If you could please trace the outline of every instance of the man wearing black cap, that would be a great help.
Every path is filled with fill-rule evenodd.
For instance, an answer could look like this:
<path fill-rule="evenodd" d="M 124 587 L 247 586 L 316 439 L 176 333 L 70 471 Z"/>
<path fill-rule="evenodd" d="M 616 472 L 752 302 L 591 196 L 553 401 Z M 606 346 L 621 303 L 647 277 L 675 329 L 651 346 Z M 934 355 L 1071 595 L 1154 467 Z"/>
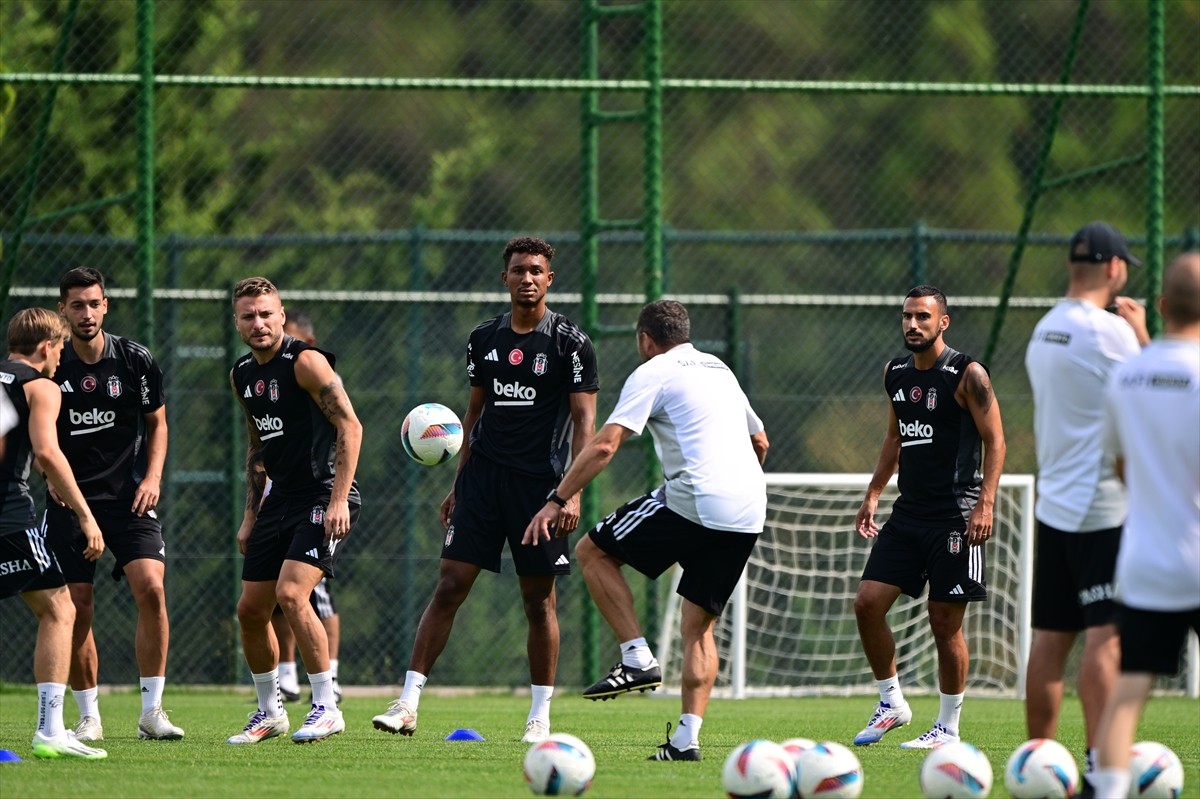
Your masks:
<path fill-rule="evenodd" d="M 1110 373 L 1149 342 L 1144 308 L 1132 298 L 1117 295 L 1127 281 L 1129 264 L 1142 265 L 1130 253 L 1123 235 L 1108 223 L 1092 221 L 1071 238 L 1068 256 L 1069 283 L 1066 295 L 1037 324 L 1026 352 L 1026 366 L 1035 401 L 1034 426 L 1038 467 L 1036 516 L 1037 522 L 1032 615 L 1033 637 L 1026 678 L 1026 719 L 1029 738 L 1055 738 L 1062 699 L 1065 662 L 1080 631 L 1084 631 L 1084 649 L 1077 683 L 1085 720 L 1088 770 L 1094 768 L 1098 725 L 1118 674 L 1120 655 L 1113 598 L 1113 575 L 1127 506 L 1124 487 L 1100 444 L 1105 387 Z"/>

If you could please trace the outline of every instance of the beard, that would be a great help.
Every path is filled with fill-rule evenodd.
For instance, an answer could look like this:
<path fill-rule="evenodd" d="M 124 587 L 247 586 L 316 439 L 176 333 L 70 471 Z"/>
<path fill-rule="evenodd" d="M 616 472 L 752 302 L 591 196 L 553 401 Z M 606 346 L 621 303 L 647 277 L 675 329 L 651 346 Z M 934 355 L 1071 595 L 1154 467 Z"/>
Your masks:
<path fill-rule="evenodd" d="M 924 352 L 930 349 L 936 342 L 941 335 L 930 338 L 914 341 L 906 337 L 904 342 L 907 350 L 916 353 Z"/>

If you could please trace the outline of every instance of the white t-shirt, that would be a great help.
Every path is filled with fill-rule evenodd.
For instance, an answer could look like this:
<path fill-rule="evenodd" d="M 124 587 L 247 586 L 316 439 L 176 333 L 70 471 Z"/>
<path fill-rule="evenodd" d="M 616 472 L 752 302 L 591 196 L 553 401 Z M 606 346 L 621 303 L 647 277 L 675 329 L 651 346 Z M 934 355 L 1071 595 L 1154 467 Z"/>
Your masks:
<path fill-rule="evenodd" d="M 707 529 L 759 534 L 765 524 L 766 500 L 765 478 L 749 437 L 765 428 L 751 407 L 735 376 L 721 360 L 686 342 L 641 364 L 624 383 L 619 400 L 606 423 L 619 425 L 639 434 L 649 426 L 665 476 L 666 507 Z"/>
<path fill-rule="evenodd" d="M 1200 608 L 1200 344 L 1194 340 L 1161 338 L 1145 348 L 1140 356 L 1115 370 L 1107 395 L 1104 437 L 1105 452 L 1124 458 L 1125 477 L 1129 490 L 1129 514 L 1124 528 L 1115 574 L 1117 596 L 1128 605 L 1141 610 L 1180 611 Z"/>
<path fill-rule="evenodd" d="M 1025 362 L 1034 398 L 1034 427 L 1038 468 L 1036 518 L 1047 525 L 1066 532 L 1084 532 L 1114 528 L 1121 525 L 1128 511 L 1124 487 L 1114 471 L 1112 457 L 1105 457 L 1101 445 L 1104 392 L 1112 369 L 1140 352 L 1132 327 L 1125 320 L 1083 299 L 1063 298 L 1038 322 L 1027 348 Z"/>

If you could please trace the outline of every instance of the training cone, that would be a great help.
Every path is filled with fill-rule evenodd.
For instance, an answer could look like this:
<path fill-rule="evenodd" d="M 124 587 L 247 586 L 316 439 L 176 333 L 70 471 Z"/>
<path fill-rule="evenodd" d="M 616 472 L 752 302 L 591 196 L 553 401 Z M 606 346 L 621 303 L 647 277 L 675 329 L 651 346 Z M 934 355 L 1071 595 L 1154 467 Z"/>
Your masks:
<path fill-rule="evenodd" d="M 445 739 L 447 741 L 483 741 L 484 737 L 479 733 L 473 729 L 468 728 L 466 729 L 457 729 L 450 733 Z"/>
<path fill-rule="evenodd" d="M 16 763 L 23 762 L 21 757 L 12 750 L 6 749 L 0 749 L 0 763 Z"/>

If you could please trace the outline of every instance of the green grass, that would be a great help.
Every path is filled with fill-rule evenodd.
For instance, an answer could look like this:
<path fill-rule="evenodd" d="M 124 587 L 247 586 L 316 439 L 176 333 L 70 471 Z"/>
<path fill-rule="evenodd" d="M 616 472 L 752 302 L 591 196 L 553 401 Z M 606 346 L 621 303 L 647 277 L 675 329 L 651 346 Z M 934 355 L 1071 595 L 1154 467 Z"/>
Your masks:
<path fill-rule="evenodd" d="M 28 755 L 36 714 L 36 696 L 29 686 L 0 686 L 0 748 L 12 749 L 25 759 L 22 763 L 0 764 L 0 799 L 67 797 L 354 797 L 529 797 L 520 768 L 527 746 L 519 742 L 529 702 L 522 696 L 426 696 L 421 704 L 420 727 L 413 739 L 386 735 L 371 728 L 370 717 L 386 708 L 387 698 L 348 697 L 343 705 L 348 727 L 343 736 L 303 747 L 281 739 L 243 748 L 226 745 L 225 738 L 239 730 L 252 706 L 250 693 L 168 687 L 166 709 L 188 735 L 181 742 L 149 742 L 136 739 L 137 694 L 128 691 L 105 694 L 101 700 L 109 759 L 100 762 L 38 761 Z M 677 720 L 679 700 L 641 695 L 593 704 L 564 689 L 554 701 L 553 730 L 576 734 L 591 746 L 599 766 L 589 797 L 723 797 L 720 774 L 725 755 L 740 742 L 758 737 L 776 740 L 799 737 L 849 742 L 867 718 L 874 702 L 871 697 L 712 701 L 701 736 L 706 760 L 700 763 L 661 763 L 644 761 L 663 740 L 667 722 Z M 910 697 L 917 722 L 874 746 L 856 750 L 866 771 L 864 797 L 917 797 L 921 753 L 901 750 L 895 744 L 921 732 L 937 713 L 937 698 Z M 1025 738 L 1022 705 L 1016 701 L 967 698 L 963 720 L 963 737 L 980 747 L 992 761 L 995 779 L 992 796 L 1005 796 L 1001 770 L 1009 754 Z M 1183 698 L 1157 698 L 1150 703 L 1138 737 L 1170 744 L 1185 764 L 1185 796 L 1200 797 L 1200 704 Z M 1067 699 L 1060 739 L 1075 754 L 1082 751 L 1082 723 L 1077 700 Z M 445 742 L 444 737 L 456 728 L 474 728 L 487 739 L 482 742 Z M 290 705 L 293 728 L 302 720 L 303 708 Z M 70 723 L 78 716 L 69 696 L 65 715 Z"/>

